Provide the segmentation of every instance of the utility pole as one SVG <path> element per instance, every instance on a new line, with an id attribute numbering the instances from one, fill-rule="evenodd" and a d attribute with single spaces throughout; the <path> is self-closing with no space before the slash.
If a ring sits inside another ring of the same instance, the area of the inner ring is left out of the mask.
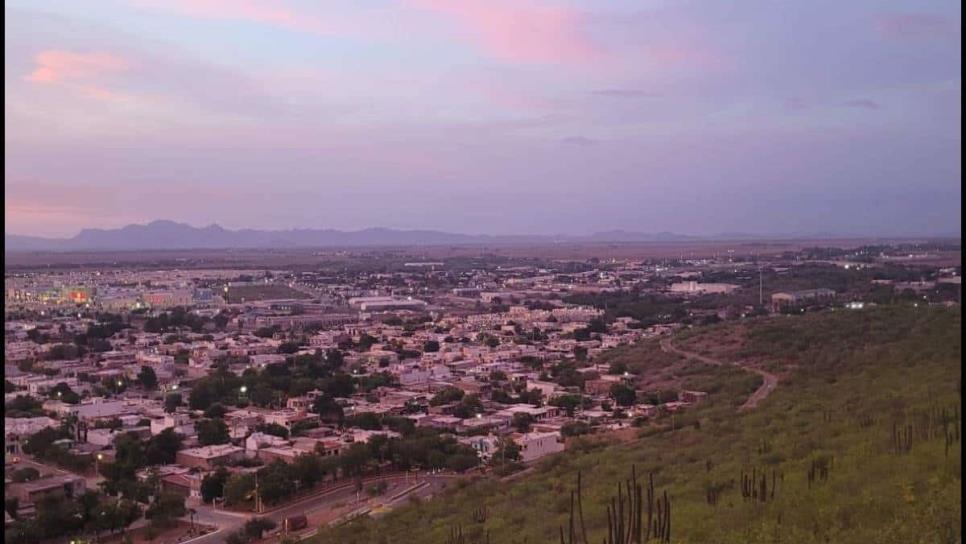
<path id="1" fill-rule="evenodd" d="M 761 265 L 759 262 L 759 306 L 763 306 L 763 289 L 762 270 Z"/>
<path id="2" fill-rule="evenodd" d="M 255 487 L 254 491 L 255 495 L 255 509 L 256 513 L 261 513 L 262 507 L 259 494 L 258 474 L 259 473 L 255 472 Z"/>

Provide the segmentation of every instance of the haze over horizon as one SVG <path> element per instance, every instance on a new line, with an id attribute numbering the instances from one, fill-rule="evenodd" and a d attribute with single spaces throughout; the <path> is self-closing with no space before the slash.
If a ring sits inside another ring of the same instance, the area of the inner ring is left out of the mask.
<path id="1" fill-rule="evenodd" d="M 118 233 L 131 228 L 159 229 L 183 227 L 200 231 L 213 228 L 229 233 L 251 231 L 259 233 L 312 232 L 330 232 L 344 234 L 383 231 L 391 233 L 428 233 L 481 238 L 490 237 L 498 239 L 520 237 L 544 238 L 561 237 L 577 240 L 594 238 L 599 241 L 621 241 L 622 237 L 627 240 L 638 239 L 653 239 L 682 240 L 687 238 L 702 239 L 723 239 L 731 236 L 764 240 L 773 237 L 777 239 L 797 237 L 863 238 L 960 238 L 959 232 L 912 232 L 899 235 L 879 234 L 860 234 L 847 232 L 809 231 L 746 232 L 742 231 L 720 232 L 698 234 L 686 232 L 654 231 L 649 232 L 621 229 L 615 229 L 581 232 L 537 234 L 522 232 L 497 234 L 490 232 L 449 230 L 428 228 L 423 229 L 394 228 L 377 225 L 355 229 L 339 229 L 327 227 L 302 227 L 267 229 L 248 227 L 228 228 L 215 222 L 204 224 L 196 224 L 165 219 L 157 219 L 141 223 L 133 223 L 116 227 L 101 228 L 97 227 L 84 227 L 76 232 L 60 236 L 40 236 L 7 231 L 6 236 L 64 241 L 74 239 L 92 233 Z"/>
<path id="2" fill-rule="evenodd" d="M 497 235 L 581 235 L 612 230 L 689 234 L 831 232 L 862 236 L 943 235 L 961 231 L 961 6 L 953 1 L 747 2 L 732 6 L 717 2 L 531 0 L 509 1 L 380 0 L 335 2 L 234 0 L 109 0 L 85 3 L 8 0 L 5 46 L 5 233 L 69 238 L 84 228 L 115 228 L 165 218 L 198 226 L 216 223 L 228 229 L 362 229 L 376 227 Z"/>

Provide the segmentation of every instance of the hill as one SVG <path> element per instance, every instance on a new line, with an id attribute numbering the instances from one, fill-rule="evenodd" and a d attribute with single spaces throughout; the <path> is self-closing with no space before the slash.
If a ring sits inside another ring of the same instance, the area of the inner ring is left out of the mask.
<path id="1" fill-rule="evenodd" d="M 635 466 L 638 475 L 652 474 L 657 495 L 666 490 L 671 506 L 671 543 L 901 543 L 912 542 L 952 543 L 961 541 L 961 317 L 959 308 L 884 307 L 866 311 L 840 311 L 731 323 L 690 332 L 675 341 L 718 356 L 746 357 L 783 375 L 779 388 L 754 410 L 738 413 L 734 409 L 748 393 L 741 376 L 714 366 L 705 376 L 691 376 L 713 392 L 707 403 L 672 422 L 660 421 L 643 428 L 631 442 L 579 440 L 566 453 L 546 459 L 530 474 L 508 483 L 482 477 L 459 483 L 432 501 L 408 505 L 379 519 L 367 519 L 319 533 L 315 544 L 344 543 L 372 544 L 447 543 L 454 528 L 461 526 L 467 543 L 482 542 L 487 532 L 491 543 L 559 543 L 561 527 L 567 528 L 575 479 L 582 473 L 582 509 L 590 542 L 601 542 L 608 529 L 606 506 Z M 647 358 L 654 345 L 620 353 L 620 359 Z M 474 513 L 483 506 L 489 511 L 485 523 L 474 522 Z M 764 474 L 768 491 L 759 494 L 760 477 Z M 729 338 L 730 344 L 706 340 Z"/>
<path id="2" fill-rule="evenodd" d="M 72 238 L 48 238 L 10 234 L 5 234 L 5 252 L 42 252 L 214 249 L 290 248 L 476 245 L 512 245 L 574 243 L 664 243 L 718 240 L 743 241 L 758 239 L 780 239 L 815 238 L 814 235 L 784 235 L 767 237 L 747 234 L 734 234 L 711 236 L 690 236 L 664 232 L 654 234 L 619 230 L 596 233 L 584 236 L 554 235 L 500 235 L 462 234 L 428 230 L 400 230 L 384 228 L 371 228 L 354 231 L 343 231 L 332 229 L 259 230 L 253 229 L 230 230 L 215 224 L 204 227 L 198 227 L 166 220 L 158 220 L 144 225 L 134 224 L 115 229 L 85 229 Z"/>

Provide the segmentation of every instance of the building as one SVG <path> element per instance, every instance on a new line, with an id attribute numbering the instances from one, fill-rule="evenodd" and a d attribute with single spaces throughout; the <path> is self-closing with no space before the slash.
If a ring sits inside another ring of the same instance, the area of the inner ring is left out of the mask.
<path id="1" fill-rule="evenodd" d="M 427 305 L 427 302 L 409 297 L 404 298 L 400 297 L 355 297 L 348 300 L 349 305 L 363 312 L 372 312 L 398 310 L 423 310 Z"/>
<path id="2" fill-rule="evenodd" d="M 687 281 L 671 284 L 670 289 L 671 293 L 684 294 L 724 294 L 731 293 L 739 287 L 738 285 L 722 283 L 699 283 L 695 281 Z"/>
<path id="3" fill-rule="evenodd" d="M 812 302 L 817 302 L 825 300 L 834 299 L 836 294 L 834 290 L 825 288 L 814 289 L 789 292 L 780 292 L 772 294 L 771 298 L 773 311 L 779 311 L 784 307 L 793 307 Z"/>
<path id="4" fill-rule="evenodd" d="M 68 473 L 64 473 L 28 482 L 10 484 L 5 493 L 7 497 L 14 497 L 18 499 L 20 504 L 35 503 L 48 496 L 60 496 L 66 498 L 74 498 L 84 494 L 86 487 L 86 481 L 83 477 Z"/>
<path id="5" fill-rule="evenodd" d="M 221 464 L 228 463 L 240 460 L 244 455 L 244 449 L 239 447 L 228 444 L 222 444 L 182 450 L 177 452 L 176 457 L 176 463 L 186 467 L 195 467 L 207 470 L 211 470 Z"/>
<path id="6" fill-rule="evenodd" d="M 525 463 L 531 462 L 539 459 L 547 455 L 563 451 L 565 446 L 561 433 L 541 432 L 531 432 L 523 434 L 514 434 L 513 439 L 520 447 L 521 461 Z"/>

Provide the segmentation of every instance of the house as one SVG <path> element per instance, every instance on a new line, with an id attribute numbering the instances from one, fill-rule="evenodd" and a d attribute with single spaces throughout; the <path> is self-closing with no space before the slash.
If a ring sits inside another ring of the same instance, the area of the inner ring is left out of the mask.
<path id="1" fill-rule="evenodd" d="M 515 433 L 512 436 L 513 440 L 520 446 L 520 451 L 521 461 L 525 463 L 531 462 L 553 453 L 563 451 L 565 446 L 561 433 L 537 432 L 531 432 L 523 434 Z"/>
<path id="2" fill-rule="evenodd" d="M 461 437 L 456 440 L 462 444 L 472 447 L 483 461 L 488 461 L 493 453 L 498 449 L 498 437 L 491 435 L 479 435 L 477 436 Z"/>
<path id="3" fill-rule="evenodd" d="M 244 449 L 239 447 L 228 444 L 222 444 L 182 450 L 177 452 L 176 457 L 176 463 L 186 467 L 195 467 L 210 470 L 221 464 L 233 462 L 240 460 L 244 455 Z"/>
<path id="4" fill-rule="evenodd" d="M 544 406 L 538 407 L 526 404 L 517 404 L 497 412 L 495 416 L 512 419 L 515 414 L 529 414 L 534 421 L 541 421 L 550 418 L 555 417 L 559 415 L 559 408 L 554 406 Z"/>
<path id="5" fill-rule="evenodd" d="M 300 421 L 318 417 L 315 415 L 299 410 L 286 410 L 275 411 L 264 416 L 264 420 L 266 424 L 277 424 L 284 427 L 290 431 L 293 425 Z"/>
<path id="6" fill-rule="evenodd" d="M 773 311 L 779 311 L 784 307 L 797 306 L 805 303 L 831 299 L 835 297 L 836 293 L 834 290 L 823 288 L 815 289 L 788 292 L 780 292 L 772 294 L 771 298 Z"/>
<path id="7" fill-rule="evenodd" d="M 679 400 L 684 402 L 693 404 L 699 402 L 707 397 L 708 393 L 705 392 L 695 391 L 682 390 L 679 395 Z"/>
<path id="8" fill-rule="evenodd" d="M 183 472 L 181 473 L 174 473 L 165 475 L 160 478 L 162 490 L 178 494 L 184 497 L 195 499 L 201 499 L 201 486 L 204 475 L 200 473 Z"/>
<path id="9" fill-rule="evenodd" d="M 171 428 L 183 435 L 192 435 L 194 428 L 193 424 L 188 414 L 184 413 L 172 413 L 156 419 L 152 419 L 150 430 L 152 435 L 156 435 L 167 429 Z"/>
<path id="10" fill-rule="evenodd" d="M 74 498 L 84 494 L 86 487 L 86 480 L 82 477 L 68 473 L 64 473 L 28 482 L 11 484 L 7 489 L 6 496 L 17 498 L 21 504 L 36 503 L 47 496 L 58 496 L 68 498 Z"/>
<path id="11" fill-rule="evenodd" d="M 297 450 L 287 444 L 283 446 L 275 446 L 258 449 L 256 454 L 258 459 L 260 459 L 266 464 L 270 464 L 276 460 L 280 460 L 286 463 L 291 464 L 301 455 L 306 452 Z"/>
<path id="12" fill-rule="evenodd" d="M 245 449 L 248 456 L 252 457 L 256 455 L 258 450 L 269 447 L 281 447 L 290 444 L 287 439 L 264 433 L 258 432 L 254 432 L 245 439 Z"/>

